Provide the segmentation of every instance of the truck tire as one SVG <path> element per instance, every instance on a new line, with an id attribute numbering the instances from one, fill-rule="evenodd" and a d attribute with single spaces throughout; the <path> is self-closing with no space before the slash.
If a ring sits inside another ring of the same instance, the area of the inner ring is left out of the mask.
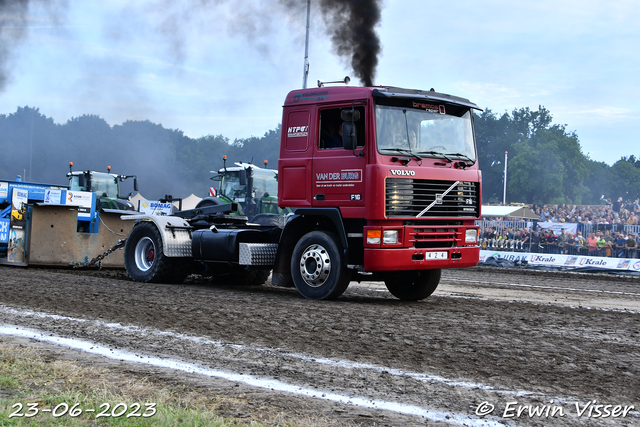
<path id="1" fill-rule="evenodd" d="M 441 269 L 434 269 L 430 270 L 410 271 L 394 272 L 388 273 L 385 284 L 390 293 L 401 300 L 406 301 L 417 301 L 428 297 L 435 291 L 439 283 L 441 276 Z"/>
<path id="2" fill-rule="evenodd" d="M 313 231 L 304 235 L 297 243 L 293 251 L 291 262 L 291 273 L 295 286 L 304 297 L 317 300 L 334 299 L 340 296 L 348 286 L 351 278 L 342 255 L 342 246 L 336 233 L 321 231 Z"/>
<path id="3" fill-rule="evenodd" d="M 127 239 L 124 252 L 126 270 L 130 278 L 138 282 L 169 283 L 182 283 L 190 271 L 190 263 L 188 259 L 182 258 L 171 258 L 164 255 L 161 235 L 155 225 L 149 222 L 142 222 L 133 228 Z"/>

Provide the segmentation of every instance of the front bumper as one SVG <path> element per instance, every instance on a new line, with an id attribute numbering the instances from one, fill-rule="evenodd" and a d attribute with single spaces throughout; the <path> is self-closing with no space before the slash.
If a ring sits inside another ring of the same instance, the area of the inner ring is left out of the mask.
<path id="1" fill-rule="evenodd" d="M 395 271 L 469 267 L 478 265 L 480 248 L 476 246 L 470 247 L 461 247 L 437 249 L 395 248 L 364 248 L 364 271 Z M 447 259 L 428 259 L 428 252 L 447 252 Z"/>

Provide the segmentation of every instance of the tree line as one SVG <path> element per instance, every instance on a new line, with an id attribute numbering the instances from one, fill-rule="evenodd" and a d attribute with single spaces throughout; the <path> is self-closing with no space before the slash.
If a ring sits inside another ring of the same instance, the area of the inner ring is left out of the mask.
<path id="1" fill-rule="evenodd" d="M 59 124 L 40 113 L 39 108 L 19 107 L 15 113 L 0 115 L 0 179 L 11 180 L 21 174 L 26 181 L 66 185 L 69 161 L 74 163 L 74 170 L 106 171 L 108 165 L 114 173 L 138 176 L 140 193 L 150 198 L 160 198 L 167 194 L 184 198 L 192 193 L 204 198 L 213 182 L 208 179 L 223 165 L 222 156 L 227 155 L 229 165 L 241 160 L 263 166 L 263 161 L 268 160 L 270 168 L 277 168 L 281 125 L 259 137 L 232 140 L 222 135 L 208 135 L 198 138 L 187 137 L 180 129 L 169 129 L 149 121 L 127 121 L 120 125 L 111 126 L 98 115 L 84 115 Z M 504 152 L 508 150 L 507 202 L 546 204 L 600 204 L 602 196 L 613 199 L 622 196 L 625 200 L 640 197 L 640 160 L 633 155 L 625 156 L 611 166 L 582 154 L 577 133 L 566 131 L 566 126 L 552 123 L 552 114 L 542 106 L 535 110 L 527 108 L 516 109 L 509 113 L 497 114 L 488 109 L 474 116 L 479 163 L 483 176 L 483 202 L 501 202 L 503 197 Z M 124 181 L 123 192 L 128 193 L 134 190 L 130 181 Z"/>
<path id="2" fill-rule="evenodd" d="M 268 160 L 269 168 L 276 168 L 279 151 L 280 125 L 261 136 L 231 141 L 222 135 L 208 135 L 196 139 L 188 137 L 180 130 L 167 128 L 149 121 L 127 121 L 120 125 L 110 126 L 104 119 L 94 115 L 84 115 L 59 124 L 41 114 L 37 108 L 21 107 L 14 113 L 0 116 L 0 179 L 13 180 L 20 174 L 24 181 L 66 185 L 69 162 L 73 162 L 73 170 L 89 170 L 106 172 L 109 165 L 112 173 L 137 176 L 140 194 L 152 199 L 161 198 L 168 194 L 174 197 L 186 197 L 193 193 L 200 197 L 206 196 L 210 186 L 215 185 L 210 179 L 223 165 L 222 155 L 228 156 L 227 166 L 234 166 L 235 162 L 251 162 L 263 168 L 263 160 Z M 127 194 L 133 191 L 132 180 L 123 181 L 121 192 Z"/>
<path id="3" fill-rule="evenodd" d="M 533 204 L 578 204 L 593 205 L 603 203 L 602 197 L 614 200 L 621 196 L 626 200 L 640 198 L 640 160 L 633 155 L 625 156 L 610 166 L 604 162 L 590 158 L 582 152 L 577 133 L 566 131 L 566 126 L 552 123 L 552 114 L 541 105 L 536 111 L 526 108 L 516 109 L 511 113 L 497 114 L 488 109 L 474 117 L 479 162 L 483 178 L 483 202 L 502 202 L 504 187 L 504 169 L 505 151 L 508 151 L 507 190 L 507 203 L 514 202 Z"/>

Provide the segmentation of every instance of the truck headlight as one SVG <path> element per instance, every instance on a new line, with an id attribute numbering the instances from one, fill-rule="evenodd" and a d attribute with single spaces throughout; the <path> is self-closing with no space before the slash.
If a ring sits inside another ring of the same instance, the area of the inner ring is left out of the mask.
<path id="1" fill-rule="evenodd" d="M 383 243 L 386 244 L 396 244 L 398 241 L 398 230 L 385 230 L 383 234 Z"/>
<path id="2" fill-rule="evenodd" d="M 477 240 L 477 230 L 475 229 L 467 229 L 465 235 L 465 243 L 475 243 Z"/>
<path id="3" fill-rule="evenodd" d="M 380 244 L 381 240 L 381 230 L 367 230 L 367 235 L 366 233 L 367 240 L 367 244 Z"/>

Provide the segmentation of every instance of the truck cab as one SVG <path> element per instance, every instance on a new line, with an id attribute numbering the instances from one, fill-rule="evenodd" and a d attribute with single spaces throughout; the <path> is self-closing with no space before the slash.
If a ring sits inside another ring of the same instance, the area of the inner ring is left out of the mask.
<path id="1" fill-rule="evenodd" d="M 480 218 L 481 194 L 481 175 L 477 162 L 472 110 L 479 107 L 466 99 L 436 92 L 386 87 L 321 87 L 316 89 L 291 91 L 285 99 L 279 163 L 279 206 L 295 208 L 301 234 L 321 229 L 337 237 L 336 245 L 344 255 L 347 268 L 384 280 L 388 287 L 403 288 L 402 282 L 412 283 L 440 275 L 440 269 L 477 265 L 479 257 L 478 230 L 474 221 Z M 301 266 L 302 276 L 312 271 Z M 309 281 L 309 286 L 317 286 L 317 282 Z"/>

